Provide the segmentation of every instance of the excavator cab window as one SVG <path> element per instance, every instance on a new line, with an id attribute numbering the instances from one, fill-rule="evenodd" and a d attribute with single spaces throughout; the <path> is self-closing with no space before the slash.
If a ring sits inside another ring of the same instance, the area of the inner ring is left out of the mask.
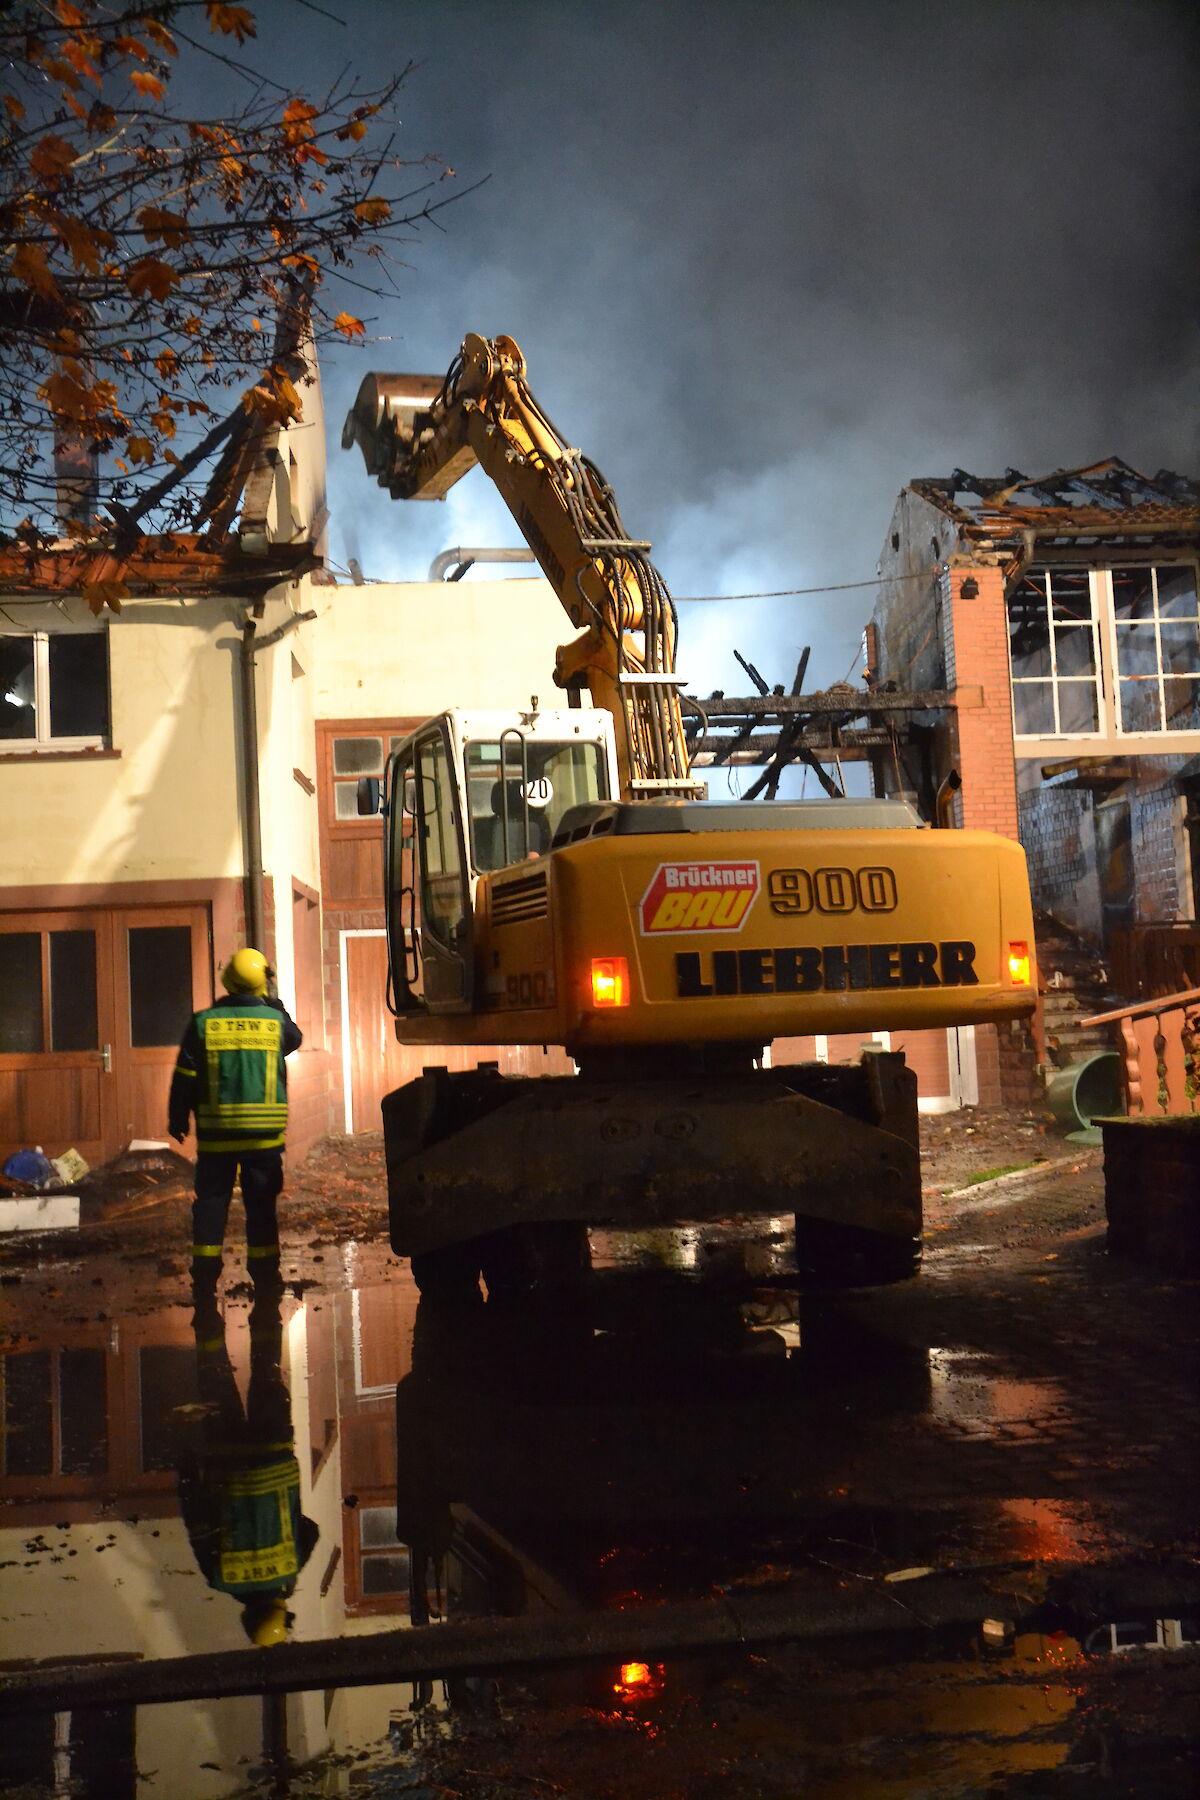
<path id="1" fill-rule="evenodd" d="M 469 1004 L 473 960 L 471 953 L 471 913 L 462 815 L 453 759 L 443 728 L 418 739 L 415 746 L 415 827 L 420 899 L 418 930 L 425 1003 L 433 1010 L 448 1008 L 457 1010 Z"/>
<path id="2" fill-rule="evenodd" d="M 498 740 L 469 742 L 465 752 L 472 860 L 476 872 L 490 872 L 547 852 L 561 817 L 568 807 L 609 798 L 604 745 L 573 739 L 563 742 L 526 737 L 514 729 Z"/>
<path id="3" fill-rule="evenodd" d="M 452 756 L 444 728 L 439 726 L 402 747 L 389 769 L 390 804 L 387 861 L 389 959 L 396 1012 L 401 1014 L 423 1007 L 433 1011 L 460 1011 L 470 1006 L 473 968 L 469 887 L 461 805 Z"/>

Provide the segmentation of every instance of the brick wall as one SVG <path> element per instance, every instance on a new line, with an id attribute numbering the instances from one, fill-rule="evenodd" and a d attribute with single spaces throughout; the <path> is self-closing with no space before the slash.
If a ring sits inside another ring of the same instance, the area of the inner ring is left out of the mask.
<path id="1" fill-rule="evenodd" d="M 1047 787 L 1041 784 L 1027 788 L 1019 797 L 1019 831 L 1026 853 L 1035 908 L 1054 915 L 1087 941 L 1099 946 L 1103 935 L 1093 796 L 1085 790 Z"/>
<path id="2" fill-rule="evenodd" d="M 1058 917 L 1082 937 L 1099 946 L 1103 940 L 1102 885 L 1095 826 L 1095 797 L 1086 790 L 1048 786 L 1036 779 L 1023 784 L 1018 807 L 1020 836 L 1027 854 L 1035 906 Z M 1178 787 L 1174 779 L 1186 758 L 1139 757 L 1132 759 L 1132 777 L 1115 795 L 1129 801 L 1136 923 L 1167 923 L 1189 916 L 1190 898 L 1183 864 Z"/>
<path id="3" fill-rule="evenodd" d="M 1179 758 L 1138 758 L 1130 787 L 1132 847 L 1136 881 L 1136 919 L 1139 924 L 1170 922 L 1187 916 L 1189 908 L 1187 885 L 1182 879 L 1178 789 L 1170 778 L 1179 766 Z"/>
<path id="4" fill-rule="evenodd" d="M 955 823 L 965 828 L 989 830 L 1014 839 L 1019 837 L 1004 585 L 1001 569 L 987 566 L 956 566 L 942 576 L 947 599 L 943 610 L 948 685 L 960 691 L 960 702 L 955 712 L 954 751 L 963 786 L 955 800 Z M 979 592 L 968 598 L 961 591 L 968 578 L 976 584 Z"/>

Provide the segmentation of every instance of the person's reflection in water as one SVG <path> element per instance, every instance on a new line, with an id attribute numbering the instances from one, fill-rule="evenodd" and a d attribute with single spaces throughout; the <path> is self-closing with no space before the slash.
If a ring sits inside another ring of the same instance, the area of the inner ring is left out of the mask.
<path id="1" fill-rule="evenodd" d="M 299 1466 L 295 1455 L 290 1400 L 281 1370 L 282 1322 L 278 1297 L 260 1297 L 250 1316 L 251 1375 L 244 1405 L 228 1355 L 223 1318 L 214 1304 L 196 1309 L 194 1324 L 202 1420 L 180 1459 L 179 1486 L 182 1516 L 199 1568 L 210 1586 L 242 1602 L 242 1625 L 254 1645 L 265 1646 L 283 1641 L 293 1620 L 286 1603 L 318 1539 L 318 1528 L 301 1512 Z"/>

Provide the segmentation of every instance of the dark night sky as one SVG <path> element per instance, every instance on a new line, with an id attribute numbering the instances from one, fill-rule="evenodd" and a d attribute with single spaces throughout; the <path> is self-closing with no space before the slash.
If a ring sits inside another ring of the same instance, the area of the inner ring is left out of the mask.
<path id="1" fill-rule="evenodd" d="M 326 366 L 335 561 L 356 554 L 371 577 L 420 578 L 437 550 L 457 543 L 520 543 L 515 526 L 478 473 L 439 508 L 394 506 L 335 445 L 343 411 L 370 367 L 443 372 L 466 330 L 511 333 L 526 352 L 533 389 L 570 440 L 593 456 L 613 484 L 632 535 L 653 539 L 655 558 L 676 595 L 735 593 L 859 580 L 872 576 L 895 496 L 906 479 L 953 469 L 1037 474 L 1118 454 L 1141 468 L 1200 470 L 1196 404 L 1200 62 L 1195 6 L 1074 0 L 785 4 L 544 0 L 327 0 L 342 26 L 287 0 L 261 0 L 258 63 L 310 90 L 348 60 L 367 75 L 416 60 L 400 109 L 404 154 L 442 153 L 465 182 L 490 178 L 415 243 L 395 301 L 354 303 L 392 343 L 341 353 Z M 684 610 L 680 665 L 699 687 L 743 688 L 730 646 L 752 655 L 770 679 L 790 679 L 799 645 L 814 644 L 809 686 L 845 675 L 874 596 L 867 591 Z"/>

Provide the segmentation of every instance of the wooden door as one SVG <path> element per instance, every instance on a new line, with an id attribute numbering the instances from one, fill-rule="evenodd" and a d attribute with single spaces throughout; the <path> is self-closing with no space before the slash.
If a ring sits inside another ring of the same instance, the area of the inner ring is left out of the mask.
<path id="1" fill-rule="evenodd" d="M 127 909 L 111 913 L 114 1007 L 111 1060 L 115 1135 L 109 1155 L 134 1138 L 166 1138 L 168 1095 L 178 1047 L 190 1012 L 212 1003 L 207 907 L 170 907 Z"/>
<path id="2" fill-rule="evenodd" d="M 343 1053 L 346 1091 L 346 1132 L 380 1131 L 382 1097 L 411 1077 L 411 1058 L 395 1039 L 394 1018 L 386 1005 L 388 954 L 384 931 L 347 932 L 343 936 L 343 991 L 345 998 Z"/>
<path id="3" fill-rule="evenodd" d="M 395 1020 L 387 1006 L 387 944 L 383 930 L 356 930 L 342 932 L 343 1049 L 345 1129 L 349 1134 L 382 1129 L 380 1106 L 385 1094 L 420 1077 L 425 1065 L 442 1065 L 453 1071 L 471 1070 L 483 1062 L 494 1063 L 503 1075 L 529 1077 L 573 1074 L 574 1064 L 558 1046 L 452 1046 L 398 1043 L 395 1033 Z"/>
<path id="4" fill-rule="evenodd" d="M 0 914 L 0 1160 L 14 1150 L 40 1144 L 50 1156 L 73 1146 L 93 1166 L 117 1153 L 131 1138 L 164 1138 L 167 1096 L 177 1048 L 189 1011 L 209 1002 L 209 928 L 207 907 L 134 908 Z"/>
<path id="5" fill-rule="evenodd" d="M 4 914 L 0 919 L 0 1157 L 40 1144 L 52 1156 L 73 1145 L 91 1164 L 103 1159 L 110 1130 L 111 1042 L 114 1007 L 111 935 L 105 915 L 90 911 Z"/>

